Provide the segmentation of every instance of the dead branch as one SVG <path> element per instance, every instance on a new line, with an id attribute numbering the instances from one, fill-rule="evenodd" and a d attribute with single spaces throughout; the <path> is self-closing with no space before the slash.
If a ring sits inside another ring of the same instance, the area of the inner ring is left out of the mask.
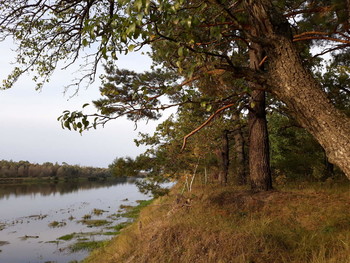
<path id="1" fill-rule="evenodd" d="M 303 37 L 309 35 L 329 35 L 331 34 L 327 32 L 317 31 L 311 31 L 307 32 L 304 32 L 300 34 L 294 35 L 293 38 L 298 38 Z"/>
<path id="2" fill-rule="evenodd" d="M 346 35 L 341 32 L 325 32 L 315 31 L 311 31 L 309 32 L 304 32 L 300 34 L 293 36 L 293 42 L 301 41 L 306 40 L 327 40 L 335 42 L 345 43 L 346 44 L 350 44 L 350 37 Z M 343 39 L 335 37 L 331 37 L 331 35 L 339 35 L 346 39 Z"/>
<path id="3" fill-rule="evenodd" d="M 183 144 L 181 149 L 181 153 L 185 148 L 187 143 L 187 139 L 196 133 L 211 122 L 215 116 L 226 109 L 231 107 L 235 105 L 234 103 L 226 105 L 225 106 L 219 109 L 212 114 L 207 120 L 194 130 L 185 136 L 183 140 Z"/>
<path id="4" fill-rule="evenodd" d="M 209 74 L 216 75 L 225 73 L 225 70 L 221 69 L 214 69 L 216 70 L 211 70 L 204 72 L 200 75 L 195 76 L 187 80 L 186 80 L 179 85 L 181 87 L 193 82 L 193 81 L 197 80 L 201 78 L 203 74 Z"/>
<path id="5" fill-rule="evenodd" d="M 345 40 L 336 38 L 328 37 L 323 37 L 312 36 L 308 37 L 304 37 L 295 39 L 293 39 L 293 42 L 301 41 L 306 40 L 327 40 L 335 42 L 345 43 L 346 44 L 350 44 L 350 41 L 349 40 Z"/>
<path id="6" fill-rule="evenodd" d="M 289 17 L 294 16 L 301 14 L 312 13 L 325 13 L 330 11 L 331 9 L 332 11 L 332 6 L 327 6 L 323 7 L 318 7 L 307 9 L 298 10 L 294 11 L 284 14 L 285 17 Z"/>
<path id="7" fill-rule="evenodd" d="M 265 56 L 260 62 L 258 66 L 259 68 L 263 65 L 267 58 L 267 56 Z"/>

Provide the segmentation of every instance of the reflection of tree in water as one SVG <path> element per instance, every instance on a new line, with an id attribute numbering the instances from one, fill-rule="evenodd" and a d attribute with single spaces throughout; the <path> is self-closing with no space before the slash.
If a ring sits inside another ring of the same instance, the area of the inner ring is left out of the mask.
<path id="1" fill-rule="evenodd" d="M 134 183 L 135 178 L 128 178 L 113 178 L 105 180 L 96 181 L 82 180 L 77 181 L 55 182 L 42 182 L 34 184 L 26 183 L 22 183 L 0 184 L 0 198 L 8 198 L 12 195 L 18 196 L 25 195 L 40 194 L 46 196 L 57 193 L 62 194 L 66 194 L 82 190 L 112 186 L 118 184 Z"/>

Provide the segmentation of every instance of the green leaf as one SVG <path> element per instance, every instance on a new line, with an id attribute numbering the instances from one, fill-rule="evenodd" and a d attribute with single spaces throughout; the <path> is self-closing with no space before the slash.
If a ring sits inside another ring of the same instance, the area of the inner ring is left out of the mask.
<path id="1" fill-rule="evenodd" d="M 137 21 L 142 21 L 143 17 L 144 17 L 143 13 L 139 13 L 137 16 Z"/>
<path id="2" fill-rule="evenodd" d="M 148 15 L 150 6 L 151 1 L 150 0 L 146 0 L 145 5 L 144 11 L 146 15 L 147 13 Z"/>
<path id="3" fill-rule="evenodd" d="M 177 61 L 176 64 L 178 68 L 180 73 L 181 73 L 183 69 L 182 70 L 181 61 Z"/>
<path id="4" fill-rule="evenodd" d="M 82 41 L 82 45 L 85 47 L 89 45 L 87 44 L 89 44 L 87 39 L 84 38 Z"/>
<path id="5" fill-rule="evenodd" d="M 178 54 L 181 58 L 183 56 L 183 52 L 184 48 L 183 47 L 179 47 L 178 52 Z"/>
<path id="6" fill-rule="evenodd" d="M 135 49 L 136 46 L 132 44 L 128 46 L 128 51 L 131 52 Z"/>
<path id="7" fill-rule="evenodd" d="M 84 108 L 90 104 L 88 103 L 86 103 L 81 107 Z"/>
<path id="8" fill-rule="evenodd" d="M 189 29 L 190 28 L 192 24 L 192 16 L 191 16 L 187 19 L 186 23 L 187 21 L 187 25 Z"/>
<path id="9" fill-rule="evenodd" d="M 142 0 L 136 0 L 134 4 L 135 7 L 137 11 L 140 11 L 142 7 Z"/>
<path id="10" fill-rule="evenodd" d="M 71 130 L 70 126 L 70 122 L 69 121 L 65 121 L 64 123 L 64 127 L 69 128 L 67 129 Z"/>
<path id="11" fill-rule="evenodd" d="M 136 23 L 132 23 L 128 28 L 126 31 L 127 35 L 129 35 L 135 32 L 136 28 Z"/>

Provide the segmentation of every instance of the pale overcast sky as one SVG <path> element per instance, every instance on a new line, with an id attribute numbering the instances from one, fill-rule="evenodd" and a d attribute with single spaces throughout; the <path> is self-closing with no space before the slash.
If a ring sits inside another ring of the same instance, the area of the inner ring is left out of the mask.
<path id="1" fill-rule="evenodd" d="M 82 89 L 77 96 L 70 98 L 63 95 L 64 88 L 74 76 L 74 69 L 56 72 L 50 83 L 40 92 L 35 91 L 35 86 L 30 77 L 21 78 L 13 89 L 0 90 L 0 159 L 17 161 L 24 160 L 36 163 L 53 162 L 75 164 L 86 166 L 106 167 L 117 157 L 129 156 L 134 157 L 144 151 L 145 148 L 137 148 L 133 141 L 137 136 L 138 132 L 152 132 L 156 126 L 156 122 L 140 123 L 136 132 L 133 122 L 122 119 L 112 121 L 103 128 L 84 132 L 82 136 L 77 132 L 62 129 L 57 117 L 65 110 L 78 110 L 85 103 L 100 97 L 97 83 L 86 90 Z M 140 72 L 148 70 L 151 63 L 150 59 L 145 55 L 138 55 L 133 54 L 119 58 L 119 67 L 131 69 Z M 0 43 L 0 79 L 3 80 L 7 75 L 12 67 L 10 63 L 16 55 L 11 52 L 10 42 Z"/>

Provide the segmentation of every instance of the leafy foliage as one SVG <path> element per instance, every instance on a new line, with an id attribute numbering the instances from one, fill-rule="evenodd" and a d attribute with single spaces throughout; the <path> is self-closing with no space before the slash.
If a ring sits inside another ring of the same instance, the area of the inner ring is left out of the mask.
<path id="1" fill-rule="evenodd" d="M 113 162 L 113 163 L 109 165 L 109 169 L 110 169 L 112 175 L 118 177 L 131 176 L 135 176 L 139 175 L 139 169 L 137 169 L 135 162 L 132 158 L 128 157 L 124 158 L 116 158 Z"/>
<path id="2" fill-rule="evenodd" d="M 282 175 L 286 176 L 288 180 L 302 179 L 319 179 L 324 176 L 325 170 L 325 154 L 322 148 L 312 137 L 312 136 L 285 116 L 277 113 L 269 114 L 270 141 L 271 147 L 271 164 L 276 176 L 280 176 Z"/>
<path id="3" fill-rule="evenodd" d="M 195 166 L 198 160 L 205 160 L 205 167 L 217 146 L 216 135 L 229 125 L 230 114 L 224 114 L 216 124 L 223 127 L 208 128 L 189 150 L 179 158 L 174 149 L 181 144 L 181 137 L 185 136 L 209 117 L 216 117 L 215 112 L 231 104 L 238 114 L 255 107 L 248 103 L 250 91 L 246 82 L 258 83 L 268 90 L 274 76 L 270 74 L 273 67 L 273 51 L 254 70 L 250 68 L 248 52 L 254 42 L 269 50 L 274 40 L 274 35 L 283 32 L 284 36 L 293 39 L 295 48 L 299 51 L 304 69 L 311 69 L 320 62 L 319 55 L 337 51 L 334 62 L 328 69 L 328 73 L 321 76 L 326 93 L 340 109 L 348 113 L 348 57 L 345 53 L 350 44 L 348 2 L 339 0 L 315 1 L 304 0 L 292 1 L 287 0 L 273 1 L 203 1 L 166 0 L 154 1 L 149 0 L 89 1 L 41 1 L 35 4 L 25 0 L 0 1 L 0 38 L 12 37 L 18 44 L 17 59 L 19 65 L 5 81 L 3 87 L 8 89 L 25 72 L 32 70 L 36 73 L 34 77 L 39 89 L 48 80 L 61 61 L 65 61 L 67 66 L 76 62 L 83 52 L 87 52 L 85 65 L 90 69 L 71 85 L 79 87 L 85 79 L 89 85 L 94 79 L 97 67 L 102 60 L 106 64 L 104 82 L 101 88 L 102 98 L 93 102 L 100 114 L 87 114 L 82 111 L 65 111 L 59 119 L 65 128 L 81 131 L 125 115 L 134 122 L 143 119 L 159 119 L 161 110 L 171 107 L 179 107 L 179 115 L 173 120 L 168 120 L 153 137 L 143 135 L 142 142 L 149 145 L 158 143 L 159 147 L 149 151 L 147 158 L 162 165 L 154 167 L 165 173 L 167 169 L 164 160 L 169 160 L 170 170 L 182 170 L 187 160 Z M 118 53 L 126 53 L 138 50 L 149 43 L 152 47 L 151 56 L 155 63 L 152 72 L 137 73 L 115 67 Z M 253 21 L 252 3 L 265 9 L 272 21 Z M 269 35 L 253 31 L 271 22 L 275 31 Z M 319 54 L 312 56 L 310 50 L 317 46 Z M 293 132 L 285 136 L 298 137 Z"/>
<path id="4" fill-rule="evenodd" d="M 166 195 L 169 191 L 169 189 L 161 185 L 168 181 L 167 180 L 167 179 L 161 176 L 151 176 L 153 177 L 149 177 L 142 179 L 141 179 L 136 182 L 136 185 L 141 193 L 148 194 L 150 194 L 155 198 Z"/>

